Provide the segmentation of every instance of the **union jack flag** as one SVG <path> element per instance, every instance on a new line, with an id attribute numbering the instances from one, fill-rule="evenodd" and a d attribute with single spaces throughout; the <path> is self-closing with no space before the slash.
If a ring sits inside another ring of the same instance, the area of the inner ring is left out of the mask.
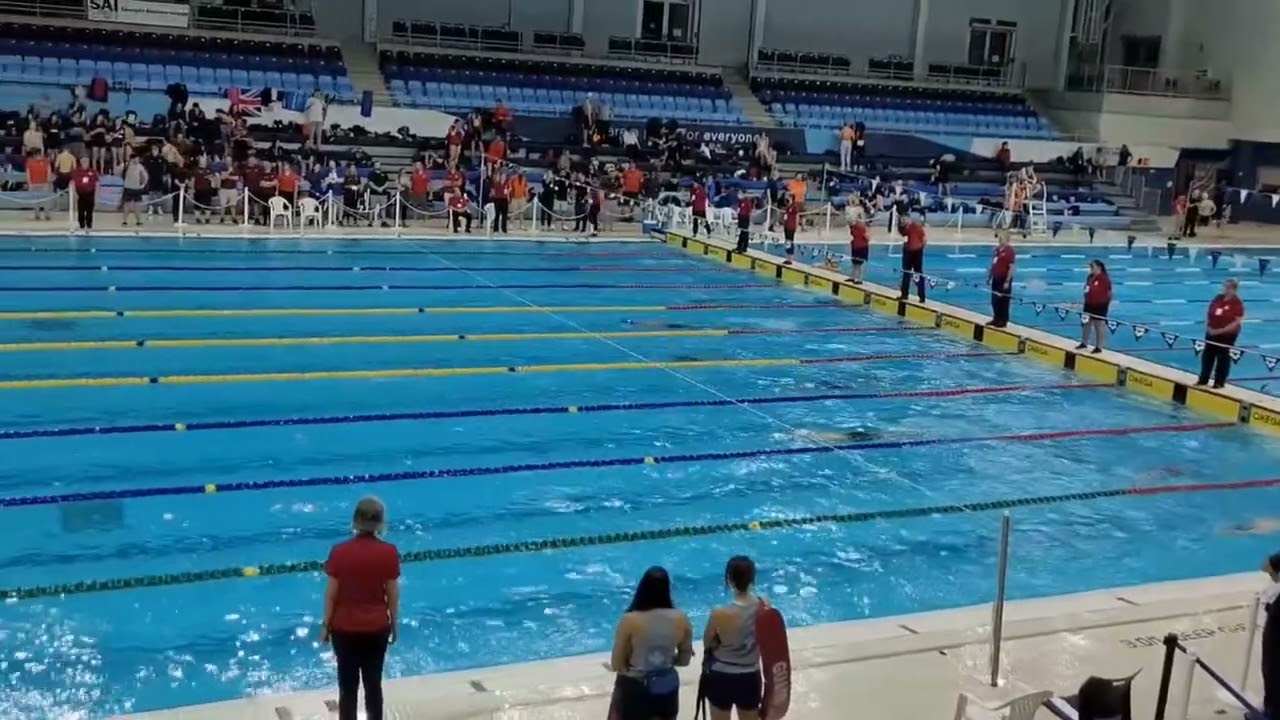
<path id="1" fill-rule="evenodd" d="M 233 115 L 250 116 L 260 116 L 264 108 L 263 90 L 248 90 L 232 87 L 227 90 L 227 97 L 229 101 L 229 110 Z"/>

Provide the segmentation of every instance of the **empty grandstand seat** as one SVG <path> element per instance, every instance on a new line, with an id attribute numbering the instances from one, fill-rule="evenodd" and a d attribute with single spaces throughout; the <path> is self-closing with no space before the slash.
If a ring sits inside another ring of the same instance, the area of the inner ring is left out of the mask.
<path id="1" fill-rule="evenodd" d="M 869 85 L 822 79 L 771 78 L 752 78 L 752 90 L 783 126 L 818 130 L 835 129 L 847 122 L 863 122 L 872 129 L 902 132 L 946 133 L 999 136 L 1013 138 L 1052 138 L 1052 130 L 1019 95 L 967 88 L 941 89 L 910 86 Z"/>
<path id="2" fill-rule="evenodd" d="M 321 78 L 329 77 L 341 100 L 354 100 L 338 46 L 273 40 L 251 40 L 131 30 L 42 26 L 19 22 L 0 22 L 0 56 L 26 57 L 31 65 L 15 66 L 8 76 L 20 82 L 71 84 L 84 81 L 85 76 L 102 75 L 112 82 L 129 83 L 140 89 L 161 90 L 170 82 L 185 82 L 194 94 L 213 94 L 238 81 L 249 82 L 248 69 L 256 70 L 260 79 L 282 89 L 308 89 L 322 83 Z"/>

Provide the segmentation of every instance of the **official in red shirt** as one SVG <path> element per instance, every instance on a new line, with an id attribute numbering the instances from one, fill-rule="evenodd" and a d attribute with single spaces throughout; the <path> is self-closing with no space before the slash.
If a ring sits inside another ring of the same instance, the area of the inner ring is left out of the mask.
<path id="1" fill-rule="evenodd" d="M 72 171 L 70 179 L 70 186 L 76 194 L 78 226 L 82 231 L 92 230 L 96 195 L 96 191 L 99 181 L 99 174 L 91 167 L 88 156 L 82 156 L 79 160 L 79 166 Z"/>
<path id="2" fill-rule="evenodd" d="M 916 281 L 918 301 L 923 304 L 926 299 L 926 278 L 923 272 L 924 251 L 927 243 L 924 225 L 920 222 L 911 220 L 904 215 L 899 222 L 899 232 L 905 239 L 902 251 L 900 294 L 899 300 L 907 300 L 912 279 Z"/>
<path id="3" fill-rule="evenodd" d="M 465 223 L 465 232 L 470 233 L 472 220 L 471 214 L 469 208 L 469 201 L 465 193 L 458 191 L 448 196 L 447 204 L 453 232 L 458 233 L 461 225 Z"/>
<path id="4" fill-rule="evenodd" d="M 869 257 L 869 249 L 870 239 L 868 225 L 860 218 L 850 224 L 851 239 L 850 244 L 850 252 L 852 267 L 852 271 L 850 279 L 854 284 L 862 284 L 866 263 Z"/>
<path id="5" fill-rule="evenodd" d="M 1239 336 L 1245 314 L 1245 305 L 1238 296 L 1238 280 L 1228 278 L 1223 285 L 1222 292 L 1213 298 L 1208 309 L 1206 320 L 1205 347 L 1201 353 L 1202 365 L 1197 385 L 1203 386 L 1208 384 L 1212 375 L 1214 388 L 1222 388 L 1226 383 L 1232 362 L 1230 354 Z"/>
<path id="6" fill-rule="evenodd" d="M 505 173 L 497 171 L 492 176 L 489 188 L 489 198 L 494 207 L 494 214 L 491 232 L 500 232 L 504 234 L 508 233 L 510 201 L 510 183 Z"/>
<path id="7" fill-rule="evenodd" d="M 693 187 L 691 195 L 691 209 L 692 231 L 693 236 L 697 237 L 700 221 L 706 228 L 709 237 L 711 233 L 711 229 L 707 217 L 708 196 L 705 188 L 701 183 L 696 183 Z M 624 172 L 624 181 L 625 183 L 626 177 Z M 632 171 L 629 168 L 627 172 Z"/>
<path id="8" fill-rule="evenodd" d="M 991 265 L 989 269 L 988 280 L 990 284 L 993 318 L 986 325 L 997 328 L 1005 328 L 1009 321 L 1012 292 L 1012 283 L 1016 260 L 1016 253 L 1010 242 L 1010 234 L 1008 230 L 997 231 L 997 246 L 994 251 Z"/>
<path id="9" fill-rule="evenodd" d="M 794 255 L 795 247 L 795 234 L 799 224 L 800 208 L 800 203 L 793 197 L 789 199 L 784 211 L 783 222 L 784 238 L 786 242 L 785 251 L 787 259 L 784 264 L 790 264 Z"/>
<path id="10" fill-rule="evenodd" d="M 355 720 L 357 716 L 357 697 L 363 680 L 366 716 L 371 719 L 383 718 L 382 672 L 388 645 L 395 642 L 398 625 L 400 561 L 396 546 L 379 539 L 385 529 L 386 507 L 377 498 L 367 497 L 359 501 L 353 514 L 352 527 L 355 537 L 333 547 L 325 564 L 325 572 L 329 577 L 324 596 L 324 622 L 321 640 L 332 644 L 337 664 L 339 720 Z"/>
<path id="11" fill-rule="evenodd" d="M 747 252 L 749 245 L 749 234 L 750 230 L 751 216 L 755 208 L 755 199 L 750 196 L 745 196 L 740 199 L 738 209 L 737 216 L 739 233 L 735 251 L 741 254 Z"/>
<path id="12" fill-rule="evenodd" d="M 427 206 L 427 199 L 430 183 L 430 176 L 423 162 L 416 161 L 410 179 L 409 203 L 412 208 L 419 211 L 424 211 Z"/>
<path id="13" fill-rule="evenodd" d="M 1079 350 L 1088 349 L 1091 332 L 1094 337 L 1094 346 L 1093 354 L 1099 354 L 1103 351 L 1106 334 L 1106 321 L 1112 296 L 1112 285 L 1105 265 L 1099 258 L 1089 262 L 1089 274 L 1086 280 L 1082 311 L 1082 336 L 1081 343 L 1075 347 Z"/>

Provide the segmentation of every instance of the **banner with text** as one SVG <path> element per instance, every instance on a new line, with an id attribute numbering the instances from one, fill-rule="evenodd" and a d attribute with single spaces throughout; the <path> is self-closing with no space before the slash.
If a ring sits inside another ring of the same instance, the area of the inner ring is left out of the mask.
<path id="1" fill-rule="evenodd" d="M 178 28 L 188 28 L 190 19 L 190 4 L 147 0 L 86 0 L 86 16 L 89 21 L 121 23 Z"/>

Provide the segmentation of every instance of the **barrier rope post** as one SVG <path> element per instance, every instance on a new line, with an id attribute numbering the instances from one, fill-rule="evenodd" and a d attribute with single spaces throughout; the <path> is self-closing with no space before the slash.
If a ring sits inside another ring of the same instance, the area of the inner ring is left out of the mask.
<path id="1" fill-rule="evenodd" d="M 181 231 L 186 227 L 185 218 L 185 183 L 178 184 L 178 193 L 175 201 L 177 204 L 177 216 L 176 225 Z"/>
<path id="2" fill-rule="evenodd" d="M 1198 664 L 1198 657 L 1194 651 L 1186 650 L 1183 660 L 1184 664 L 1182 676 L 1182 681 L 1176 701 L 1173 717 L 1177 720 L 1188 720 L 1189 710 L 1195 672 Z"/>
<path id="3" fill-rule="evenodd" d="M 990 686 L 999 688 L 999 679 L 1002 644 L 1004 608 L 1005 604 L 1008 559 L 1011 525 L 1011 516 L 1007 511 L 1002 514 L 1000 540 L 997 569 L 996 593 L 992 608 L 992 630 L 990 660 Z"/>
<path id="4" fill-rule="evenodd" d="M 247 187 L 243 192 L 242 219 L 241 226 L 247 229 L 249 227 L 250 207 L 251 198 Z"/>
<path id="5" fill-rule="evenodd" d="M 393 214 L 394 229 L 396 236 L 400 236 L 402 229 L 402 223 L 401 219 L 402 213 L 401 209 L 402 197 L 402 190 L 398 188 L 394 196 L 392 201 L 394 209 Z"/>
<path id="6" fill-rule="evenodd" d="M 337 226 L 336 214 L 337 204 L 331 189 L 326 192 L 327 207 L 326 212 L 328 216 L 328 227 L 332 228 Z"/>
<path id="7" fill-rule="evenodd" d="M 1242 665 L 1240 688 L 1241 694 L 1246 694 L 1248 682 L 1250 676 L 1251 664 L 1255 640 L 1258 629 L 1258 616 L 1262 609 L 1262 601 L 1261 594 L 1256 594 L 1250 608 L 1250 613 L 1247 624 L 1245 655 Z"/>
<path id="8" fill-rule="evenodd" d="M 1178 636 L 1172 632 L 1164 636 L 1163 643 L 1165 648 L 1153 720 L 1165 720 L 1166 712 L 1175 656 L 1178 645 Z"/>
<path id="9" fill-rule="evenodd" d="M 823 238 L 828 240 L 831 236 L 833 208 L 833 203 L 828 201 L 825 205 L 825 229 L 823 233 Z"/>
<path id="10" fill-rule="evenodd" d="M 67 196 L 68 214 L 68 224 L 69 232 L 73 232 L 78 228 L 77 215 L 77 206 L 75 194 L 68 188 L 65 192 Z"/>

